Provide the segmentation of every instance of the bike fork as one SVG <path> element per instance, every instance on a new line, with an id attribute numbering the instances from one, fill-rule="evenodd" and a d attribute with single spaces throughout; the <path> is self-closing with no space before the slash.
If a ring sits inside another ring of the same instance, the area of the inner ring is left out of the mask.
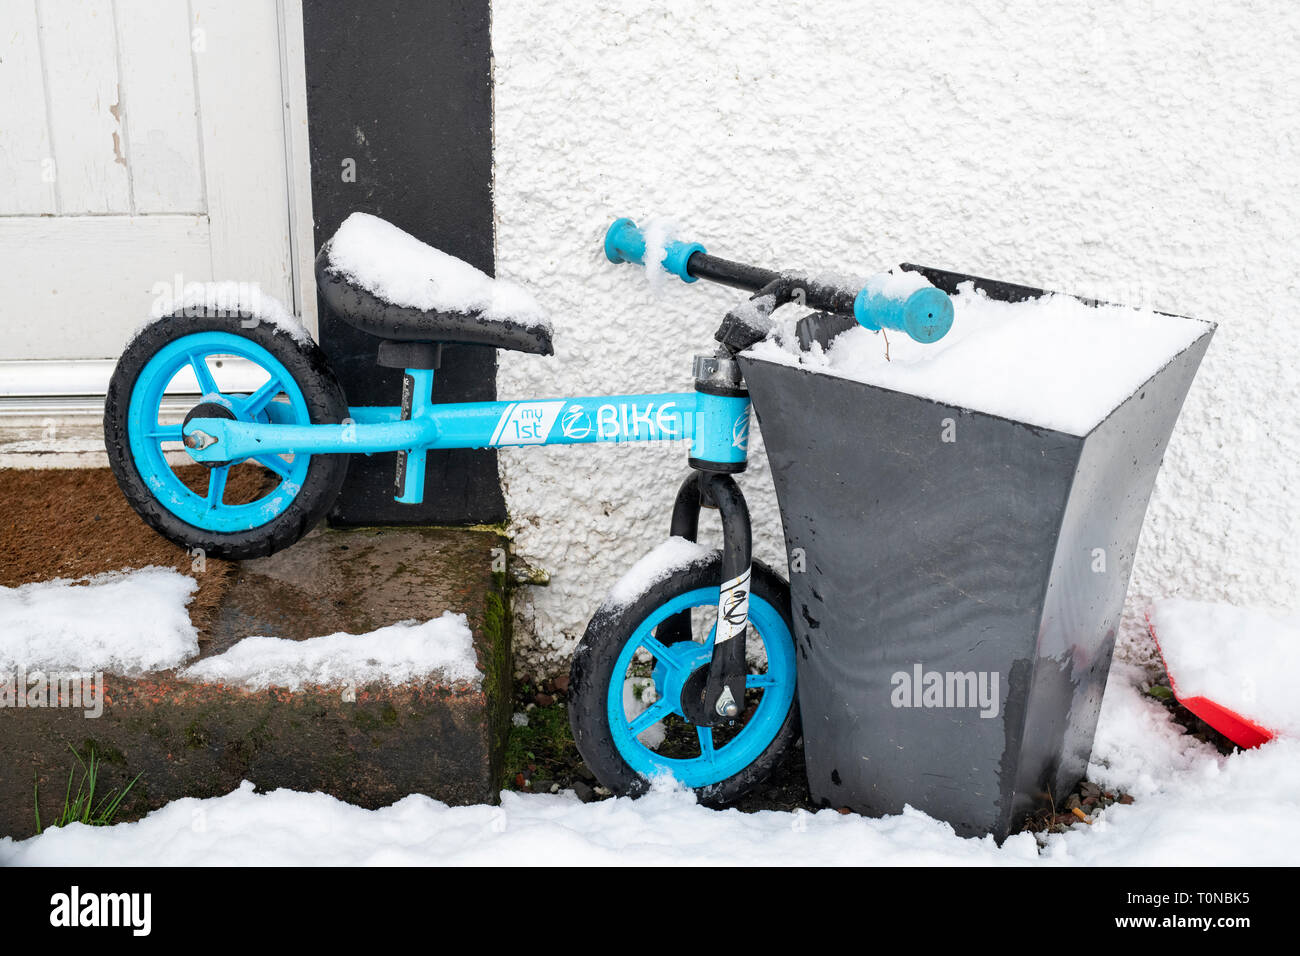
<path id="1" fill-rule="evenodd" d="M 699 471 L 691 473 L 679 490 L 672 515 L 671 534 L 694 541 L 697 537 L 700 507 L 713 507 L 719 511 L 723 533 L 722 573 L 713 652 L 700 700 L 683 700 L 684 709 L 695 711 L 685 715 L 698 725 L 712 726 L 734 722 L 743 708 L 746 671 L 746 639 L 752 558 L 752 536 L 749 512 L 743 494 L 729 474 Z M 663 622 L 658 629 L 665 644 L 691 639 L 689 611 L 684 611 Z"/>

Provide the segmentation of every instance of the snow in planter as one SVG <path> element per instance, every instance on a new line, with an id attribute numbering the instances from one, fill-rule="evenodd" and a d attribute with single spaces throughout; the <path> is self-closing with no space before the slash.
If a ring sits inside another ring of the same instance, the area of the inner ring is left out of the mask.
<path id="1" fill-rule="evenodd" d="M 1300 615 L 1249 609 L 1171 597 L 1154 603 L 1149 615 L 1163 657 L 1180 697 L 1203 697 L 1277 733 L 1300 738 Z"/>
<path id="2" fill-rule="evenodd" d="M 877 333 L 857 326 L 837 336 L 826 351 L 815 343 L 810 351 L 800 350 L 793 328 L 797 315 L 776 323 L 769 338 L 747 351 L 751 357 L 803 368 L 1080 436 L 1088 433 L 1162 367 L 1208 329 L 1206 322 L 1117 306 L 1091 306 L 1069 296 L 1051 294 L 1013 304 L 990 299 L 966 281 L 952 298 L 955 318 L 950 332 L 938 342 L 923 345 L 902 334 Z M 893 297 L 902 297 L 929 283 L 917 273 L 899 270 L 867 281 Z M 888 359 L 883 337 L 888 334 Z"/>
<path id="3" fill-rule="evenodd" d="M 176 800 L 138 822 L 97 829 L 73 824 L 21 842 L 0 838 L 0 865 L 89 865 L 106 861 L 127 865 L 270 865 L 517 864 L 625 865 L 686 864 L 713 866 L 815 864 L 974 865 L 1283 865 L 1300 863 L 1300 831 L 1293 825 L 1300 808 L 1300 741 L 1280 740 L 1227 757 L 1184 733 L 1163 707 L 1139 692 L 1137 670 L 1117 664 L 1106 693 L 1089 778 L 1136 795 L 1136 804 L 1111 806 L 1060 835 L 1013 835 L 999 848 L 992 838 L 958 838 L 949 826 L 910 808 L 897 815 L 873 819 L 824 810 L 814 813 L 716 811 L 698 805 L 692 795 L 659 781 L 646 797 L 583 804 L 571 791 L 552 795 L 503 793 L 501 806 L 452 807 L 423 796 L 409 796 L 384 809 L 365 810 L 323 794 L 280 790 L 258 795 L 248 783 L 220 798 Z M 206 826 L 192 826 L 199 813 Z"/>
<path id="4" fill-rule="evenodd" d="M 224 652 L 202 660 L 180 672 L 180 677 L 189 681 L 238 685 L 253 691 L 279 686 L 296 692 L 306 686 L 334 686 L 380 682 L 395 684 L 419 681 L 480 687 L 483 674 L 477 668 L 473 637 L 464 614 L 445 612 L 441 617 L 422 623 L 402 622 L 362 635 L 339 633 L 299 641 L 258 635 L 243 639 Z"/>
<path id="5" fill-rule="evenodd" d="M 0 589 L 0 673 L 26 670 L 102 672 L 128 676 L 177 666 L 198 654 L 198 636 L 186 609 L 198 585 L 194 579 L 169 568 L 151 567 L 127 572 L 113 572 L 75 581 L 60 579 Z"/>
<path id="6" fill-rule="evenodd" d="M 529 329 L 551 331 L 550 323 L 543 308 L 526 289 L 514 283 L 491 277 L 464 261 L 424 243 L 383 219 L 360 212 L 349 215 L 326 247 L 330 268 L 387 303 L 418 310 L 477 312 L 485 319 L 522 325 Z"/>

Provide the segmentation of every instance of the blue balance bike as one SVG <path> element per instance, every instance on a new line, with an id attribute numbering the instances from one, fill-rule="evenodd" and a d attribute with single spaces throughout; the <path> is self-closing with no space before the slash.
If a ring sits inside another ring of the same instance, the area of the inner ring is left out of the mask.
<path id="1" fill-rule="evenodd" d="M 105 413 L 106 446 L 117 482 L 136 511 L 158 532 L 185 548 L 232 560 L 265 555 L 293 544 L 324 517 L 339 493 L 351 454 L 397 453 L 395 500 L 414 504 L 422 501 L 426 452 L 452 448 L 690 440 L 689 474 L 679 488 L 671 519 L 671 538 L 614 589 L 595 613 L 571 663 L 570 718 L 578 750 L 600 782 L 617 794 L 641 793 L 656 775 L 669 774 L 713 805 L 734 801 L 765 779 L 797 736 L 796 670 L 788 585 L 774 570 L 751 559 L 751 525 L 745 500 L 732 476 L 746 468 L 751 403 L 735 355 L 766 336 L 773 310 L 791 302 L 814 310 L 799 323 L 799 335 L 822 339 L 855 324 L 904 332 L 922 343 L 939 340 L 952 324 L 952 304 L 944 293 L 929 286 L 900 299 L 787 273 L 711 257 L 700 244 L 673 240 L 663 247 L 662 269 L 689 283 L 703 278 L 751 293 L 720 325 L 716 352 L 694 357 L 694 389 L 679 393 L 436 404 L 432 392 L 443 343 L 463 343 L 551 355 L 550 327 L 473 310 L 428 309 L 396 304 L 338 266 L 327 243 L 315 263 L 322 299 L 340 319 L 379 338 L 379 364 L 405 370 L 400 406 L 350 407 L 324 354 L 310 336 L 271 320 L 256 308 L 185 307 L 144 327 L 128 345 L 112 377 Z M 631 220 L 619 219 L 606 232 L 605 253 L 613 263 L 642 263 L 646 239 Z M 722 548 L 694 545 L 703 506 L 720 512 Z"/>

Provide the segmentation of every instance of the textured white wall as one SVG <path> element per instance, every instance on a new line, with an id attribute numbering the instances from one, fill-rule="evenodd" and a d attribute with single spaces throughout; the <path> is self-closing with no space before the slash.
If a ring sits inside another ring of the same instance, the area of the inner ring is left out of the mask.
<path id="1" fill-rule="evenodd" d="M 497 0 L 494 11 L 498 260 L 500 273 L 527 281 L 552 309 L 557 328 L 555 358 L 501 354 L 501 397 L 689 389 L 691 353 L 711 350 L 711 333 L 736 294 L 715 287 L 671 285 L 656 294 L 633 267 L 609 265 L 600 253 L 603 229 L 616 215 L 672 217 L 718 255 L 773 266 L 873 270 L 906 260 L 1212 319 L 1222 325 L 1183 412 L 1152 501 L 1130 593 L 1130 611 L 1168 594 L 1294 608 L 1300 576 L 1300 488 L 1297 311 L 1300 306 L 1300 107 L 1300 60 L 1295 54 L 1300 8 L 1290 2 L 1015 2 L 940 0 L 915 5 L 841 0 L 691 0 L 664 4 L 577 0 L 546 4 Z M 521 599 L 521 662 L 528 671 L 558 673 L 606 588 L 666 533 L 671 496 L 686 467 L 684 447 L 665 445 L 507 451 L 501 464 L 519 552 L 549 571 L 553 582 Z M 760 443 L 742 483 L 755 514 L 758 554 L 781 562 L 780 526 Z"/>

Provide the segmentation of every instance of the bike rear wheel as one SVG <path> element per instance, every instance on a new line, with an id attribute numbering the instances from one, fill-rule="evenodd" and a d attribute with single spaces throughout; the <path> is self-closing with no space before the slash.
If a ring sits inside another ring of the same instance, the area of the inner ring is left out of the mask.
<path id="1" fill-rule="evenodd" d="M 347 401 L 321 350 L 308 336 L 296 337 L 273 325 L 234 315 L 171 315 L 147 325 L 127 346 L 110 381 L 104 416 L 105 440 L 111 468 L 128 502 L 152 528 L 178 545 L 220 558 L 237 559 L 264 556 L 292 544 L 322 519 L 336 498 L 347 471 L 347 455 L 268 455 L 207 465 L 194 464 L 182 444 L 182 428 L 187 417 L 225 417 L 241 421 L 305 425 L 342 422 L 347 415 Z"/>

